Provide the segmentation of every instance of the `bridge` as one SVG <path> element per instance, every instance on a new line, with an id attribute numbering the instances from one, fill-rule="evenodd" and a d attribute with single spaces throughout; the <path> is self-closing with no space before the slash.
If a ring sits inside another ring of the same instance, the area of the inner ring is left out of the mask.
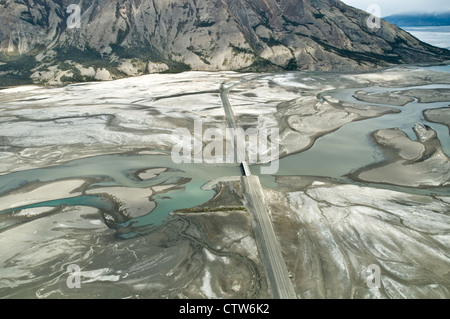
<path id="1" fill-rule="evenodd" d="M 244 162 L 241 162 L 241 168 L 243 176 L 250 176 L 252 175 L 250 170 L 249 166 L 246 161 L 242 161 Z"/>
<path id="2" fill-rule="evenodd" d="M 264 193 L 258 176 L 252 175 L 248 163 L 242 159 L 238 159 L 242 172 L 241 182 L 247 209 L 251 217 L 256 241 L 263 265 L 264 265 L 269 286 L 274 298 L 281 299 L 296 299 L 297 297 L 282 254 L 280 245 L 273 228 L 273 224 L 264 199 Z M 221 97 L 228 123 L 230 128 L 237 128 L 237 123 L 228 98 L 228 94 L 234 85 L 224 89 L 222 85 Z"/>

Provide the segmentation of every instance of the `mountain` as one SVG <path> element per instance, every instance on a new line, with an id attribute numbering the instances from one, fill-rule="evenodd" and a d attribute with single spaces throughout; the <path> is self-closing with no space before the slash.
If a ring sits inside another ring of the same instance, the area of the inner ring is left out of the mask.
<path id="1" fill-rule="evenodd" d="M 400 27 L 421 26 L 450 26 L 450 12 L 446 12 L 444 13 L 427 13 L 405 14 L 401 14 L 393 15 L 383 18 L 386 20 Z"/>
<path id="2" fill-rule="evenodd" d="M 356 9 L 336 0 L 79 0 L 79 7 L 67 9 L 75 0 L 0 0 L 0 65 L 1 85 L 13 85 L 18 83 L 33 82 L 53 84 L 91 80 L 104 80 L 155 72 L 174 72 L 188 70 L 230 70 L 253 71 L 304 70 L 366 70 L 393 64 L 431 62 L 450 60 L 450 51 L 433 47 L 418 40 L 389 22 L 381 20 L 381 28 L 371 29 L 367 23 L 368 13 Z M 78 12 L 81 19 L 76 19 Z M 72 27 L 79 22 L 79 27 Z"/>

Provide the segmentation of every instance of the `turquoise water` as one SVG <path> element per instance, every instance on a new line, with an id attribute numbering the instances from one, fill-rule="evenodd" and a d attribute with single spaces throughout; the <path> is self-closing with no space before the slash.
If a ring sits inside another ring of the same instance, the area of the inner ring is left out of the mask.
<path id="1" fill-rule="evenodd" d="M 157 206 L 151 213 L 140 217 L 134 218 L 122 224 L 119 224 L 120 227 L 131 227 L 131 230 L 125 234 L 121 235 L 122 238 L 129 238 L 151 229 L 156 226 L 161 224 L 169 215 L 172 212 L 178 209 L 193 207 L 200 205 L 211 199 L 215 193 L 213 190 L 202 190 L 201 187 L 206 183 L 202 182 L 191 182 L 186 184 L 185 188 L 173 191 L 166 194 L 157 195 L 151 198 L 156 202 Z"/>
<path id="2" fill-rule="evenodd" d="M 210 165 L 180 164 L 174 164 L 169 156 L 159 155 L 106 155 L 77 160 L 60 166 L 17 172 L 6 175 L 0 177 L 0 196 L 28 183 L 35 182 L 48 182 L 67 179 L 96 179 L 101 181 L 91 183 L 90 188 L 100 186 L 119 186 L 137 188 L 146 188 L 157 185 L 180 184 L 177 188 L 167 191 L 160 195 L 154 195 L 149 199 L 156 202 L 156 207 L 149 214 L 129 220 L 127 223 L 120 224 L 116 226 L 131 228 L 128 237 L 138 233 L 138 229 L 142 228 L 146 230 L 159 225 L 166 219 L 173 210 L 198 206 L 213 198 L 215 190 L 201 190 L 202 186 L 209 181 L 224 176 L 240 176 L 240 167 L 232 165 L 215 167 Z M 87 195 L 48 201 L 19 207 L 0 212 L 2 214 L 21 209 L 37 207 L 57 207 L 62 205 L 77 206 L 89 206 L 108 211 L 114 209 L 114 203 L 107 198 L 101 196 Z M 133 172 L 144 169 L 157 168 L 167 167 L 170 169 L 151 179 L 141 180 L 133 177 Z"/>
<path id="3" fill-rule="evenodd" d="M 134 188 L 146 188 L 158 185 L 173 184 L 180 184 L 178 188 L 153 196 L 149 199 L 156 202 L 156 208 L 147 214 L 130 220 L 117 226 L 123 229 L 122 237 L 126 238 L 135 236 L 162 223 L 173 210 L 198 206 L 213 198 L 215 191 L 200 189 L 204 184 L 219 177 L 237 176 L 241 174 L 239 167 L 234 165 L 217 166 L 190 164 L 174 164 L 169 155 L 105 155 L 76 160 L 61 166 L 23 171 L 0 176 L 0 196 L 29 183 L 36 182 L 42 183 L 68 179 L 88 179 L 91 183 L 90 188 L 118 186 Z M 330 177 L 340 181 L 351 182 L 345 176 L 355 170 L 380 161 L 383 157 L 370 139 L 370 134 L 377 129 L 398 127 L 406 132 L 412 139 L 416 138 L 412 128 L 416 122 L 429 125 L 437 131 L 445 152 L 450 156 L 450 144 L 449 131 L 446 126 L 425 121 L 423 117 L 423 110 L 433 108 L 447 107 L 449 102 L 424 104 L 414 102 L 402 107 L 396 107 L 402 113 L 385 115 L 381 117 L 349 123 L 336 131 L 319 138 L 312 148 L 302 153 L 291 155 L 280 160 L 278 175 L 300 175 Z M 62 205 L 95 207 L 106 211 L 116 209 L 110 199 L 100 196 L 87 195 L 48 201 L 15 208 L 14 210 L 37 207 L 57 207 Z M 361 103 L 352 97 L 353 93 L 360 88 L 349 88 L 322 93 L 348 102 Z M 162 167 L 170 169 L 153 178 L 142 181 L 134 177 L 133 173 L 139 170 Z M 276 187 L 273 176 L 261 175 L 261 181 L 265 187 Z M 429 67 L 432 71 L 450 72 L 450 66 Z M 363 89 L 370 92 L 386 91 L 386 88 L 372 87 Z M 450 88 L 448 85 L 420 86 L 420 88 Z M 259 174 L 259 166 L 251 166 L 253 174 Z M 410 88 L 391 88 L 391 90 L 401 90 Z M 10 209 L 0 214 L 14 211 Z M 303 77 L 305 73 L 298 73 Z"/>

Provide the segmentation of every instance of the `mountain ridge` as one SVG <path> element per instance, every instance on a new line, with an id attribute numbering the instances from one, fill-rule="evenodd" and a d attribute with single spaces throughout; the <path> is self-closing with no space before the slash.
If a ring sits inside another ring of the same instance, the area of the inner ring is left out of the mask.
<path id="1" fill-rule="evenodd" d="M 21 82 L 56 84 L 94 80 L 106 80 L 157 72 L 176 72 L 190 70 L 215 71 L 223 70 L 248 71 L 317 70 L 343 70 L 348 71 L 367 70 L 402 63 L 432 63 L 450 60 L 450 51 L 433 47 L 422 42 L 385 20 L 380 20 L 380 28 L 370 29 L 367 23 L 368 13 L 348 6 L 337 0 L 118 0 L 79 0 L 80 23 L 79 27 L 70 28 L 75 11 L 66 10 L 73 0 L 0 0 L 0 73 L 4 79 L 2 85 Z"/>

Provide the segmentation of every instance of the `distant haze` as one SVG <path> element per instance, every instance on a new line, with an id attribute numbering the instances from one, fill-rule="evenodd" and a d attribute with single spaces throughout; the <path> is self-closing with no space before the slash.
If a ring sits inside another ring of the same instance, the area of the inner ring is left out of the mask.
<path id="1" fill-rule="evenodd" d="M 381 10 L 381 17 L 385 17 L 390 15 L 402 13 L 433 12 L 443 12 L 450 11 L 450 0 L 426 0 L 428 1 L 420 0 L 361 0 L 341 0 L 346 4 L 354 7 L 359 9 L 366 10 L 370 4 L 376 4 L 380 6 Z"/>

